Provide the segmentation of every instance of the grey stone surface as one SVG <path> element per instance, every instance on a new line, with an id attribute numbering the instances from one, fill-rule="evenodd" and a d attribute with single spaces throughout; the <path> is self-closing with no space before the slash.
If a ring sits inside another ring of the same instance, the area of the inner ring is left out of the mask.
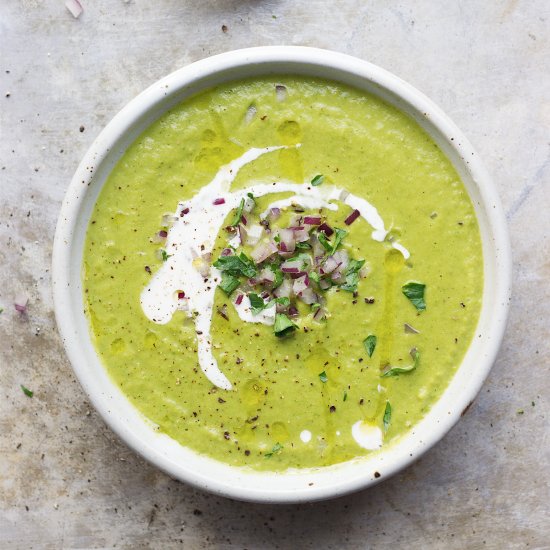
<path id="1" fill-rule="evenodd" d="M 0 548 L 168 548 L 183 543 L 184 548 L 550 548 L 549 366 L 550 362 L 550 215 L 550 3 L 546 0 L 459 0 L 454 2 L 381 0 L 269 0 L 82 0 L 85 11 L 77 21 L 66 11 L 63 0 L 1 0 L 0 7 L 0 281 L 0 465 Z M 56 218 L 64 192 L 81 156 L 104 125 L 126 102 L 158 78 L 193 60 L 239 47 L 285 43 L 323 47 L 353 54 L 394 72 L 432 97 L 472 140 L 493 175 L 507 214 L 514 253 L 514 293 L 510 320 L 501 353 L 483 389 L 466 415 L 442 442 L 409 469 L 372 489 L 331 502 L 296 506 L 262 506 L 239 503 L 201 493 L 167 477 L 129 451 L 110 431 L 92 409 L 73 375 L 57 335 L 52 310 L 50 260 Z M 16 313 L 12 302 L 20 292 L 30 297 L 27 316 Z M 21 392 L 20 383 L 35 391 L 32 400 Z"/>

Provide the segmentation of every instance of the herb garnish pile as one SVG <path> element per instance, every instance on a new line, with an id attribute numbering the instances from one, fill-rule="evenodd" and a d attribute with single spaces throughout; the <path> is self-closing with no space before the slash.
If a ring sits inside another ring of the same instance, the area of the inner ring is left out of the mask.
<path id="1" fill-rule="evenodd" d="M 291 333 L 298 327 L 295 322 L 302 314 L 311 315 L 315 321 L 325 320 L 328 314 L 326 307 L 326 293 L 333 287 L 352 293 L 356 292 L 361 278 L 366 276 L 365 260 L 351 258 L 348 252 L 342 245 L 348 232 L 341 228 L 331 227 L 321 213 L 305 214 L 304 209 L 297 205 L 293 209 L 294 213 L 287 224 L 276 224 L 283 214 L 279 208 L 271 208 L 266 216 L 256 215 L 255 210 L 256 204 L 253 196 L 249 193 L 247 198 L 242 200 L 232 216 L 231 223 L 226 229 L 233 244 L 238 240 L 238 246 L 227 246 L 213 265 L 222 272 L 220 287 L 229 297 L 236 293 L 235 305 L 240 305 L 245 295 L 248 297 L 254 316 L 273 307 L 274 335 L 281 337 Z M 316 176 L 314 185 L 319 185 L 321 176 Z M 243 250 L 246 245 L 249 255 Z"/>

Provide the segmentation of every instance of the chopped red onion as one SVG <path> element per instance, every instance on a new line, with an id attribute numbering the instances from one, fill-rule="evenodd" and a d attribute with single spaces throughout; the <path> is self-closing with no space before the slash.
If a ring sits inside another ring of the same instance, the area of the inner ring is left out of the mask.
<path id="1" fill-rule="evenodd" d="M 318 297 L 315 293 L 312 288 L 307 288 L 301 293 L 300 298 L 300 300 L 306 304 L 310 305 L 315 303 L 318 301 Z"/>
<path id="2" fill-rule="evenodd" d="M 286 261 L 281 264 L 281 270 L 285 273 L 297 273 L 301 271 L 301 267 L 302 263 L 300 260 L 292 260 L 290 261 Z"/>
<path id="3" fill-rule="evenodd" d="M 221 256 L 229 256 L 233 255 L 233 250 L 230 248 L 224 248 L 221 253 Z"/>
<path id="4" fill-rule="evenodd" d="M 165 227 L 169 227 L 173 225 L 177 219 L 177 217 L 172 214 L 164 214 L 161 219 L 161 226 Z"/>
<path id="5" fill-rule="evenodd" d="M 295 248 L 296 241 L 294 233 L 291 229 L 281 229 L 277 232 L 280 238 L 280 250 L 284 252 L 294 252 Z"/>
<path id="6" fill-rule="evenodd" d="M 236 305 L 240 305 L 242 303 L 244 295 L 243 294 L 239 294 L 236 299 L 235 302 Z"/>
<path id="7" fill-rule="evenodd" d="M 313 319 L 316 321 L 320 321 L 326 318 L 326 310 L 322 307 L 321 307 L 317 309 L 313 316 Z"/>
<path id="8" fill-rule="evenodd" d="M 83 8 L 81 4 L 78 0 L 66 0 L 65 5 L 68 10 L 69 10 L 73 17 L 77 19 L 82 14 L 83 10 Z"/>
<path id="9" fill-rule="evenodd" d="M 183 208 L 180 213 L 180 217 L 182 217 L 187 214 L 188 214 L 190 210 L 187 206 L 186 208 Z"/>
<path id="10" fill-rule="evenodd" d="M 365 278 L 368 276 L 368 268 L 366 265 L 362 265 L 364 266 L 359 270 L 359 274 L 360 278 L 364 279 Z"/>
<path id="11" fill-rule="evenodd" d="M 263 229 L 261 225 L 255 224 L 249 227 L 247 231 L 246 244 L 253 246 L 257 244 L 262 237 Z"/>
<path id="12" fill-rule="evenodd" d="M 17 295 L 14 301 L 14 307 L 18 312 L 23 314 L 26 313 L 28 301 L 28 297 L 21 295 Z"/>
<path id="13" fill-rule="evenodd" d="M 210 266 L 209 262 L 205 258 L 201 256 L 202 257 L 198 257 L 193 260 L 193 265 L 196 270 L 202 275 L 200 276 L 206 277 L 209 275 L 210 271 Z"/>
<path id="14" fill-rule="evenodd" d="M 324 279 L 321 279 L 319 282 L 319 286 L 322 290 L 326 290 L 330 288 L 332 286 L 330 282 Z"/>
<path id="15" fill-rule="evenodd" d="M 280 286 L 276 288 L 273 292 L 273 294 L 277 297 L 286 297 L 290 298 L 290 297 L 292 293 L 292 284 L 290 280 L 286 279 L 284 279 Z"/>
<path id="16" fill-rule="evenodd" d="M 245 227 L 241 224 L 242 225 L 239 225 L 237 229 L 239 237 L 239 240 L 241 244 L 245 244 L 246 243 L 247 235 L 247 231 Z"/>
<path id="17" fill-rule="evenodd" d="M 344 272 L 349 264 L 349 258 L 348 254 L 346 250 L 340 249 L 333 254 L 333 257 L 337 262 L 339 266 L 339 271 Z"/>
<path id="18" fill-rule="evenodd" d="M 320 225 L 321 223 L 321 217 L 313 216 L 305 216 L 303 220 L 303 223 L 307 225 Z"/>
<path id="19" fill-rule="evenodd" d="M 345 219 L 344 223 L 347 225 L 351 225 L 360 215 L 360 211 L 356 209 Z"/>
<path id="20" fill-rule="evenodd" d="M 319 225 L 318 229 L 324 233 L 325 233 L 326 236 L 329 237 L 334 233 L 333 229 L 326 223 L 321 223 L 323 224 Z"/>
<path id="21" fill-rule="evenodd" d="M 178 291 L 178 299 L 180 299 L 180 300 L 185 298 L 185 292 L 183 291 Z"/>
<path id="22" fill-rule="evenodd" d="M 310 236 L 308 230 L 303 227 L 299 227 L 297 228 L 293 228 L 294 234 L 297 243 L 298 242 L 305 242 L 309 240 Z"/>
<path id="23" fill-rule="evenodd" d="M 224 198 L 217 198 L 213 201 L 213 205 L 222 205 L 226 202 Z"/>
<path id="24" fill-rule="evenodd" d="M 300 296 L 304 290 L 305 291 L 308 287 L 306 283 L 306 277 L 305 275 L 295 280 L 293 284 L 293 291 L 295 295 Z"/>
<path id="25" fill-rule="evenodd" d="M 320 273 L 323 274 L 329 274 L 339 267 L 339 262 L 333 257 L 335 256 L 329 256 L 322 265 L 320 269 Z"/>
<path id="26" fill-rule="evenodd" d="M 245 225 L 246 227 L 247 223 L 247 219 L 243 214 L 241 217 L 241 223 Z"/>
<path id="27" fill-rule="evenodd" d="M 297 317 L 299 313 L 298 309 L 294 306 L 290 306 L 288 309 L 288 315 L 291 317 Z"/>
<path id="28" fill-rule="evenodd" d="M 158 232 L 151 238 L 151 242 L 158 244 L 163 242 L 166 240 L 168 233 L 164 230 L 162 230 Z"/>
<path id="29" fill-rule="evenodd" d="M 265 268 L 261 270 L 259 274 L 259 278 L 262 283 L 273 283 L 275 280 L 275 275 L 271 269 Z"/>
<path id="30" fill-rule="evenodd" d="M 273 221 L 279 218 L 281 214 L 281 210 L 279 208 L 275 207 L 273 208 L 271 208 L 268 214 L 268 217 Z"/>
<path id="31" fill-rule="evenodd" d="M 255 202 L 253 198 L 252 198 L 248 196 L 244 198 L 243 212 L 251 213 L 255 206 Z"/>
<path id="32" fill-rule="evenodd" d="M 277 252 L 277 248 L 272 242 L 266 243 L 261 242 L 251 251 L 250 255 L 252 259 L 256 264 L 260 264 L 275 253 Z"/>

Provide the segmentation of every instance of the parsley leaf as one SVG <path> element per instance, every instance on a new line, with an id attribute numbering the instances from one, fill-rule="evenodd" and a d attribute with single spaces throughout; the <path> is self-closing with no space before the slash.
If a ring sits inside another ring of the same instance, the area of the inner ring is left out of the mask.
<path id="1" fill-rule="evenodd" d="M 391 422 L 392 409 L 391 405 L 389 401 L 386 401 L 386 405 L 383 417 L 383 422 L 384 430 L 386 433 L 388 429 Z"/>
<path id="2" fill-rule="evenodd" d="M 237 276 L 242 275 L 246 277 L 254 277 L 257 273 L 256 267 L 251 259 L 246 256 L 242 251 L 239 255 L 225 256 L 221 256 L 213 265 L 221 271 L 229 273 L 230 275 Z"/>
<path id="3" fill-rule="evenodd" d="M 230 225 L 231 227 L 235 227 L 238 226 L 241 221 L 242 215 L 243 210 L 245 201 L 244 198 L 242 198 L 239 205 L 237 209 L 234 217 Z"/>
<path id="4" fill-rule="evenodd" d="M 322 372 L 318 374 L 320 375 L 318 375 L 321 382 L 326 383 L 328 381 L 328 377 L 325 371 Z"/>
<path id="5" fill-rule="evenodd" d="M 334 239 L 332 242 L 328 240 L 324 232 L 320 231 L 318 232 L 317 237 L 320 243 L 327 252 L 331 255 L 335 252 L 340 245 L 342 241 L 348 233 L 348 232 L 342 229 L 335 228 L 334 232 L 335 234 Z"/>
<path id="6" fill-rule="evenodd" d="M 311 249 L 311 245 L 307 242 L 298 242 L 295 244 L 295 248 L 299 250 Z"/>
<path id="7" fill-rule="evenodd" d="M 162 249 L 161 252 L 161 257 L 163 262 L 166 262 L 171 256 L 165 251 L 167 250 Z"/>
<path id="8" fill-rule="evenodd" d="M 320 174 L 317 174 L 311 181 L 311 185 L 314 186 L 318 186 L 322 184 L 324 180 L 324 176 Z"/>
<path id="9" fill-rule="evenodd" d="M 383 377 L 397 376 L 396 375 L 408 373 L 416 369 L 418 366 L 420 358 L 420 354 L 417 350 L 414 359 L 414 363 L 411 365 L 403 367 L 391 367 L 387 370 L 380 375 Z"/>
<path id="10" fill-rule="evenodd" d="M 290 299 L 287 297 L 281 297 L 277 298 L 273 299 L 275 300 L 270 301 L 268 305 L 273 303 L 282 305 L 284 307 L 288 307 L 290 304 Z"/>
<path id="11" fill-rule="evenodd" d="M 332 249 L 332 245 L 326 236 L 324 232 L 319 232 L 317 236 L 320 243 L 327 252 L 331 253 Z"/>
<path id="12" fill-rule="evenodd" d="M 275 277 L 275 279 L 273 283 L 273 289 L 277 288 L 278 287 L 282 284 L 284 276 L 282 271 L 278 265 L 276 264 L 271 264 L 266 267 L 271 270 Z"/>
<path id="13" fill-rule="evenodd" d="M 343 400 L 344 402 L 347 401 L 347 397 L 348 397 L 347 391 L 344 391 L 343 396 Z"/>
<path id="14" fill-rule="evenodd" d="M 370 358 L 373 354 L 377 343 L 377 338 L 375 335 L 371 334 L 367 336 L 367 337 L 363 342 L 365 348 Z"/>
<path id="15" fill-rule="evenodd" d="M 346 276 L 346 281 L 340 288 L 344 290 L 352 292 L 356 292 L 358 287 L 359 279 L 359 271 L 365 263 L 365 260 L 358 260 L 352 259 L 349 263 L 348 267 L 345 274 Z"/>
<path id="16" fill-rule="evenodd" d="M 30 390 L 23 385 L 20 385 L 21 388 L 24 394 L 29 397 L 32 398 L 34 394 L 34 392 Z"/>
<path id="17" fill-rule="evenodd" d="M 280 314 L 276 314 L 274 326 L 274 332 L 277 337 L 282 337 L 294 331 L 298 327 L 290 319 L 287 315 L 279 313 Z"/>
<path id="18" fill-rule="evenodd" d="M 221 282 L 219 284 L 220 288 L 225 292 L 227 296 L 230 296 L 237 287 L 239 286 L 240 282 L 238 278 L 232 275 L 228 272 L 222 272 Z"/>
<path id="19" fill-rule="evenodd" d="M 411 302 L 415 306 L 417 310 L 421 311 L 426 310 L 426 304 L 424 298 L 424 294 L 426 285 L 418 282 L 410 281 L 402 286 L 402 292 Z"/>
<path id="20" fill-rule="evenodd" d="M 284 447 L 279 443 L 277 442 L 273 447 L 271 451 L 267 453 L 265 453 L 265 458 L 271 458 L 274 454 L 278 454 Z"/>

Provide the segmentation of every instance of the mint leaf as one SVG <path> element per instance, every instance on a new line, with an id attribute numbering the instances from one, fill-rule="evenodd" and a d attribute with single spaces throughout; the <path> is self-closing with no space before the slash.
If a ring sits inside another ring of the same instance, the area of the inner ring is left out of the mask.
<path id="1" fill-rule="evenodd" d="M 325 371 L 322 372 L 318 374 L 320 375 L 318 375 L 321 382 L 325 383 L 329 380 L 328 379 L 327 375 Z"/>
<path id="2" fill-rule="evenodd" d="M 223 272 L 222 275 L 221 281 L 219 284 L 220 288 L 225 292 L 227 296 L 230 296 L 237 287 L 239 286 L 240 282 L 238 278 L 234 276 L 227 272 Z"/>
<path id="3" fill-rule="evenodd" d="M 417 310 L 421 311 L 426 310 L 426 304 L 424 298 L 425 289 L 426 285 L 418 282 L 410 281 L 402 286 L 402 292 L 411 302 L 415 306 Z"/>
<path id="4" fill-rule="evenodd" d="M 284 276 L 282 271 L 278 265 L 276 264 L 271 264 L 267 266 L 273 273 L 275 277 L 275 279 L 273 283 L 273 289 L 277 288 L 278 287 L 282 284 Z"/>
<path id="5" fill-rule="evenodd" d="M 234 227 L 238 226 L 241 221 L 243 209 L 244 207 L 244 198 L 242 198 L 234 216 L 233 220 L 229 226 Z"/>
<path id="6" fill-rule="evenodd" d="M 391 422 L 392 409 L 391 405 L 389 401 L 386 401 L 386 405 L 383 417 L 383 422 L 384 430 L 386 433 L 388 429 Z"/>
<path id="7" fill-rule="evenodd" d="M 348 233 L 347 231 L 343 230 L 344 229 L 335 228 L 335 233 L 334 242 L 332 250 L 332 255 L 337 249 L 342 241 Z"/>
<path id="8" fill-rule="evenodd" d="M 279 313 L 280 314 L 276 314 L 274 326 L 274 332 L 277 337 L 282 337 L 294 331 L 297 327 L 290 319 L 287 315 Z"/>
<path id="9" fill-rule="evenodd" d="M 311 181 L 311 185 L 314 186 L 318 186 L 322 184 L 324 180 L 324 176 L 320 174 L 317 174 Z"/>
<path id="10" fill-rule="evenodd" d="M 371 334 L 367 336 L 367 337 L 363 342 L 365 348 L 370 358 L 373 354 L 377 343 L 377 338 L 375 335 Z"/>
<path id="11" fill-rule="evenodd" d="M 317 236 L 320 243 L 327 252 L 331 253 L 332 249 L 332 245 L 326 236 L 324 232 L 319 232 Z"/>

